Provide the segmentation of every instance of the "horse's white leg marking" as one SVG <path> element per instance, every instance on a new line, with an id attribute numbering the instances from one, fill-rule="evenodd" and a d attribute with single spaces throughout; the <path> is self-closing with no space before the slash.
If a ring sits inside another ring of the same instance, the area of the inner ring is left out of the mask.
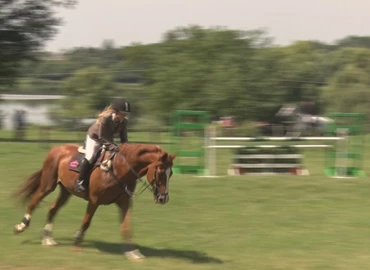
<path id="1" fill-rule="evenodd" d="M 30 219 L 31 219 L 31 215 L 29 214 L 25 214 L 23 219 L 21 223 L 20 223 L 15 226 L 14 231 L 18 233 L 21 232 L 22 232 L 28 227 Z"/>
<path id="2" fill-rule="evenodd" d="M 45 225 L 44 230 L 50 232 L 52 232 L 53 226 L 53 224 L 51 223 L 49 223 Z"/>
<path id="3" fill-rule="evenodd" d="M 57 245 L 57 244 L 52 237 L 51 234 L 53 228 L 53 224 L 51 223 L 47 223 L 44 228 L 44 231 L 43 236 L 41 241 L 42 245 L 47 246 L 52 246 Z"/>

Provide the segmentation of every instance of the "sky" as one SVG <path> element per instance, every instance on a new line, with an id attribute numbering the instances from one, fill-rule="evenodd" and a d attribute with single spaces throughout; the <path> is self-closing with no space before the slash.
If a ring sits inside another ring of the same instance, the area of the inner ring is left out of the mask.
<path id="1" fill-rule="evenodd" d="M 297 40 L 317 40 L 330 43 L 349 35 L 370 36 L 370 0 L 78 0 L 78 4 L 72 9 L 61 9 L 57 11 L 57 15 L 62 18 L 64 22 L 55 38 L 46 44 L 46 50 L 55 52 L 76 47 L 99 47 L 104 40 L 113 40 L 116 47 L 129 45 L 135 42 L 139 42 L 145 44 L 159 42 L 165 32 L 180 26 L 199 25 L 206 28 L 218 26 L 241 30 L 266 29 L 269 36 L 274 37 L 274 44 L 287 45 Z"/>

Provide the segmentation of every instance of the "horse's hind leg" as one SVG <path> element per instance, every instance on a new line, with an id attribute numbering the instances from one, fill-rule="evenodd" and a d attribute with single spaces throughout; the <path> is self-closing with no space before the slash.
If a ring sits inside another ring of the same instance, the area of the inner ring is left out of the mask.
<path id="1" fill-rule="evenodd" d="M 47 220 L 46 224 L 42 232 L 42 245 L 51 246 L 55 245 L 57 244 L 52 237 L 53 221 L 57 213 L 61 207 L 67 203 L 71 195 L 67 189 L 62 185 L 60 183 L 60 193 L 56 201 L 51 205 L 48 213 Z"/>
<path id="2" fill-rule="evenodd" d="M 30 201 L 28 205 L 28 208 L 25 215 L 20 223 L 14 226 L 14 233 L 20 233 L 24 231 L 25 229 L 29 227 L 31 219 L 31 217 L 39 202 L 49 194 L 55 190 L 57 183 L 56 179 L 52 181 L 47 181 L 52 179 L 48 178 L 50 177 L 45 177 L 44 172 L 43 172 L 42 176 L 40 175 L 41 179 L 40 183 L 35 191 L 30 193 Z"/>

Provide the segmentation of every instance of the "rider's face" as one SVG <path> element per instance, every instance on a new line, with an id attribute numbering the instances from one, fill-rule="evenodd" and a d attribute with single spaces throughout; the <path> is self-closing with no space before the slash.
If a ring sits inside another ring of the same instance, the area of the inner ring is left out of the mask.
<path id="1" fill-rule="evenodd" d="M 116 112 L 117 117 L 120 121 L 124 120 L 124 119 L 126 116 L 126 114 L 122 112 Z"/>

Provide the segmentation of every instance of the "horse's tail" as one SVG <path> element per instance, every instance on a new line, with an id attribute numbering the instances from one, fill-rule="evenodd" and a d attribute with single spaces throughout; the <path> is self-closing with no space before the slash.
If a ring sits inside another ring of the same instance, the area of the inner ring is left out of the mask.
<path id="1" fill-rule="evenodd" d="M 15 197 L 20 199 L 25 203 L 29 200 L 32 195 L 36 192 L 40 185 L 41 181 L 42 173 L 42 169 L 40 169 L 29 176 L 25 182 L 14 194 Z"/>

